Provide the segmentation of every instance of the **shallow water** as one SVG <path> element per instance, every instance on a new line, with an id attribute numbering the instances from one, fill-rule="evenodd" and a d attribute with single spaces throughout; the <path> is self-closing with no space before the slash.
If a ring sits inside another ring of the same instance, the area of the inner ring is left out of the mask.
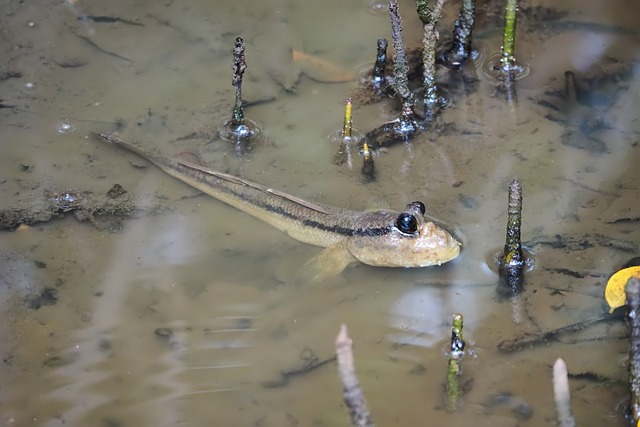
<path id="1" fill-rule="evenodd" d="M 0 209 L 37 202 L 46 191 L 76 190 L 102 196 L 116 183 L 121 184 L 144 210 L 136 219 L 97 218 L 95 225 L 68 217 L 11 232 L 2 231 L 0 250 L 1 351 L 0 422 L 9 425 L 57 426 L 202 425 L 247 426 L 348 425 L 335 364 L 330 363 L 284 382 L 279 372 L 300 367 L 311 357 L 330 358 L 339 324 L 346 323 L 354 340 L 357 371 L 377 425 L 555 425 L 550 366 L 558 356 L 568 363 L 576 424 L 584 426 L 624 425 L 627 336 L 621 319 L 606 320 L 506 355 L 497 348 L 501 342 L 591 319 L 609 318 L 602 294 L 608 276 L 638 254 L 640 198 L 638 163 L 638 73 L 640 5 L 622 1 L 534 2 L 569 14 L 556 21 L 530 10 L 520 23 L 517 56 L 532 72 L 517 84 L 517 103 L 508 103 L 480 67 L 470 70 L 479 80 L 467 96 L 450 81 L 455 103 L 440 116 L 451 130 L 424 133 L 410 145 L 395 145 L 375 158 L 377 181 L 365 185 L 360 176 L 361 158 L 354 154 L 352 169 L 331 163 L 337 147 L 328 139 L 341 125 L 343 104 L 356 82 L 328 84 L 313 80 L 314 65 L 288 62 L 289 49 L 296 48 L 353 72 L 374 59 L 376 38 L 389 36 L 388 16 L 373 12 L 368 0 L 313 2 L 276 0 L 262 1 L 175 2 L 5 2 L 0 19 L 3 65 L 0 89 L 1 108 Z M 307 199 L 361 210 L 380 201 L 399 210 L 413 200 L 424 200 L 430 214 L 456 227 L 465 240 L 461 257 L 441 267 L 407 270 L 356 266 L 313 287 L 294 286 L 295 273 L 320 249 L 296 242 L 259 221 L 196 192 L 130 154 L 96 141 L 89 132 L 117 130 L 126 138 L 170 156 L 193 152 L 206 164 Z M 517 176 L 524 187 L 523 237 L 536 261 L 520 296 L 508 301 L 496 299 L 496 278 L 489 259 L 504 244 L 507 186 Z M 216 136 L 217 127 L 230 113 L 234 93 L 230 72 L 233 38 L 245 37 L 248 67 L 243 88 L 250 103 L 245 115 L 261 124 L 267 137 L 242 158 Z M 459 412 L 449 413 L 442 408 L 451 316 L 463 313 L 468 347 L 462 380 L 469 383 Z M 492 6 L 484 4 L 478 11 L 477 42 L 486 57 L 501 45 Z M 593 85 L 594 98 L 566 108 L 563 96 L 565 71 L 573 70 L 580 85 L 606 75 L 610 83 Z M 396 116 L 391 101 L 354 108 L 354 126 L 365 132 Z M 417 45 L 422 35 L 410 1 L 400 2 L 407 45 Z M 594 111 L 605 125 L 586 135 L 579 128 Z M 442 22 L 441 34 L 448 35 L 458 7 L 451 3 Z M 122 18 L 108 23 L 76 19 L 84 15 Z M 533 410 L 526 421 L 516 407 Z M 505 392 L 514 397 L 490 404 Z"/>

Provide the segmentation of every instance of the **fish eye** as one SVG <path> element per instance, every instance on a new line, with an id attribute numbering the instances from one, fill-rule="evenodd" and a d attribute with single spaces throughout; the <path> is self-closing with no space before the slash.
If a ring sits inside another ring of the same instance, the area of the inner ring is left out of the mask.
<path id="1" fill-rule="evenodd" d="M 395 225 L 400 232 L 407 234 L 415 234 L 418 230 L 418 223 L 414 215 L 407 213 L 401 213 L 396 220 Z"/>
<path id="2" fill-rule="evenodd" d="M 415 201 L 407 205 L 407 210 L 419 210 L 422 215 L 426 214 L 426 208 L 424 204 L 420 201 Z"/>

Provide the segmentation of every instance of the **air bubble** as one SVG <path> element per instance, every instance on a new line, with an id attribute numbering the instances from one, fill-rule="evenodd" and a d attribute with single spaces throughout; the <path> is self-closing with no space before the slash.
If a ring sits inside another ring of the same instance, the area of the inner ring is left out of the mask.
<path id="1" fill-rule="evenodd" d="M 63 134 L 75 132 L 76 128 L 73 124 L 68 121 L 65 120 L 60 122 L 56 125 L 56 128 L 57 132 Z"/>
<path id="2" fill-rule="evenodd" d="M 383 1 L 375 0 L 369 3 L 369 12 L 375 15 L 380 16 L 384 16 L 388 14 L 388 1 Z"/>

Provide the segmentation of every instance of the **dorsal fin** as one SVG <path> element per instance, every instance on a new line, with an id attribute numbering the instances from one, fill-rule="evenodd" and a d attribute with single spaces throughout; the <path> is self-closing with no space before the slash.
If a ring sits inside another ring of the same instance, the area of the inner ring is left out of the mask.
<path id="1" fill-rule="evenodd" d="M 327 214 L 331 213 L 327 209 L 317 204 L 277 190 L 269 188 L 260 184 L 231 175 L 216 171 L 210 169 L 190 162 L 182 161 L 177 161 L 177 163 L 185 167 L 198 170 L 202 172 L 232 183 L 245 186 L 286 199 L 291 202 L 320 213 Z"/>
<path id="2" fill-rule="evenodd" d="M 269 188 L 268 187 L 265 191 L 269 193 L 273 194 L 310 209 L 324 214 L 329 214 L 330 212 L 325 208 L 312 202 L 299 198 L 298 197 Z"/>

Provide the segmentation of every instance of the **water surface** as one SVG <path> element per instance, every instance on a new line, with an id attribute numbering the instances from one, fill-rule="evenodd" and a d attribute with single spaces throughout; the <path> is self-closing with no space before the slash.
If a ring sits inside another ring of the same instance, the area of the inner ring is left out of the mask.
<path id="1" fill-rule="evenodd" d="M 0 414 L 5 425 L 139 426 L 210 425 L 231 426 L 348 425 L 334 363 L 284 382 L 279 372 L 331 357 L 339 324 L 347 323 L 355 343 L 357 371 L 377 425 L 555 425 L 550 368 L 557 356 L 568 362 L 577 424 L 585 426 L 626 425 L 620 409 L 625 401 L 627 341 L 623 322 L 611 319 L 507 355 L 497 349 L 502 341 L 608 316 L 602 296 L 607 277 L 638 253 L 640 198 L 638 167 L 638 33 L 640 6 L 622 1 L 535 2 L 519 23 L 518 59 L 531 66 L 531 74 L 517 84 L 517 102 L 508 103 L 480 67 L 466 70 L 478 80 L 466 89 L 450 79 L 455 102 L 440 117 L 450 130 L 426 132 L 410 144 L 393 146 L 376 157 L 377 181 L 365 184 L 360 177 L 361 158 L 355 152 L 352 168 L 331 163 L 337 147 L 328 138 L 341 126 L 343 104 L 356 82 L 327 84 L 313 79 L 314 64 L 289 62 L 292 47 L 352 72 L 373 61 L 376 39 L 390 36 L 387 15 L 373 12 L 368 0 L 315 2 L 295 1 L 5 2 L 1 16 L 3 65 L 0 89 L 1 108 L 0 209 L 36 202 L 46 193 L 71 189 L 102 196 L 116 183 L 124 186 L 142 210 L 135 219 L 97 218 L 95 224 L 68 217 L 13 232 L 3 231 L 0 242 L 1 347 Z M 397 209 L 414 200 L 424 200 L 430 214 L 458 228 L 465 241 L 461 257 L 446 266 L 414 270 L 384 269 L 359 265 L 314 287 L 294 286 L 295 273 L 320 249 L 296 242 L 255 219 L 200 194 L 127 153 L 97 142 L 89 132 L 112 131 L 168 156 L 192 153 L 211 166 L 314 201 L 357 209 L 382 203 Z M 517 176 L 524 186 L 523 236 L 537 263 L 526 279 L 524 294 L 503 302 L 496 297 L 497 277 L 487 260 L 503 245 L 508 184 Z M 231 48 L 237 35 L 246 38 L 248 68 L 245 75 L 246 115 L 262 125 L 266 138 L 242 158 L 215 134 L 232 109 Z M 463 379 L 468 385 L 459 413 L 443 410 L 443 387 L 452 314 L 463 313 L 467 343 Z M 481 2 L 476 38 L 486 57 L 499 49 L 500 7 Z M 393 101 L 354 108 L 354 126 L 365 132 L 396 116 Z M 407 45 L 418 45 L 422 32 L 410 0 L 400 2 Z M 565 71 L 573 71 L 585 97 L 571 104 L 565 95 Z M 458 5 L 451 3 L 441 24 L 443 36 L 449 34 Z M 594 117 L 601 124 L 586 132 L 583 125 Z M 79 20 L 84 15 L 114 19 Z"/>

